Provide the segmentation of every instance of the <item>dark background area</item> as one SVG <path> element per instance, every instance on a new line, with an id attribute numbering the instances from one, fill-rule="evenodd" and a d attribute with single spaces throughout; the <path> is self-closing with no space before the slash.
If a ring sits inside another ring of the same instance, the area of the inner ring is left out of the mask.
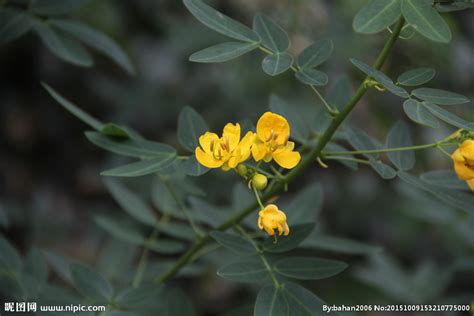
<path id="1" fill-rule="evenodd" d="M 263 54 L 254 52 L 230 62 L 219 64 L 195 64 L 188 61 L 189 54 L 222 41 L 223 37 L 206 28 L 191 16 L 180 1 L 114 1 L 92 0 L 74 16 L 113 37 L 130 56 L 137 69 L 137 75 L 132 78 L 102 55 L 94 54 L 95 65 L 91 68 L 81 68 L 65 63 L 50 53 L 33 32 L 0 48 L 0 230 L 22 253 L 34 245 L 92 265 L 100 264 L 101 254 L 111 239 L 94 224 L 90 217 L 98 212 L 118 212 L 118 207 L 105 189 L 99 173 L 118 162 L 117 158 L 92 145 L 84 136 L 86 126 L 61 108 L 41 87 L 40 81 L 45 81 L 84 110 L 101 119 L 129 125 L 150 139 L 178 146 L 176 137 L 177 117 L 182 106 L 190 105 L 200 112 L 214 130 L 220 130 L 227 121 L 255 120 L 268 109 L 268 96 L 273 93 L 282 97 L 297 109 L 321 105 L 308 88 L 298 83 L 290 72 L 274 78 L 266 75 L 259 67 Z M 356 172 L 332 161 L 329 169 L 322 169 L 317 165 L 290 187 L 289 196 L 314 180 L 322 183 L 325 200 L 319 220 L 321 229 L 330 234 L 380 246 L 406 271 L 415 271 L 425 264 L 434 266 L 436 271 L 445 271 L 461 258 L 472 257 L 474 249 L 474 218 L 450 215 L 456 212 L 430 199 L 420 201 L 420 193 L 398 182 L 381 180 L 371 169 L 362 167 Z M 250 26 L 254 12 L 262 11 L 276 19 L 288 32 L 292 41 L 291 51 L 296 54 L 315 39 L 330 38 L 336 43 L 333 56 L 323 67 L 330 77 L 329 87 L 345 72 L 356 87 L 363 76 L 348 62 L 351 56 L 371 64 L 389 32 L 369 36 L 353 33 L 351 25 L 353 17 L 364 1 L 326 1 L 292 0 L 285 1 L 243 0 L 212 2 L 215 8 Z M 408 40 L 400 40 L 383 71 L 394 78 L 407 69 L 425 66 L 436 68 L 437 74 L 430 86 L 474 97 L 474 20 L 472 10 L 443 15 L 453 31 L 453 41 L 448 45 L 433 43 L 418 35 Z M 430 130 L 411 123 L 403 112 L 401 99 L 373 90 L 366 95 L 351 116 L 352 121 L 374 137 L 383 140 L 390 127 L 398 118 L 410 123 L 415 143 L 431 142 L 447 136 L 453 129 Z M 377 264 L 363 256 L 340 255 L 352 268 L 341 276 L 314 284 L 328 301 L 336 303 L 403 302 L 404 298 L 393 291 L 364 282 L 364 269 L 376 269 Z M 202 278 L 180 280 L 199 310 L 212 316 L 253 298 L 245 288 L 220 281 L 210 269 Z M 463 297 L 474 301 L 474 273 L 470 272 L 456 273 L 441 295 L 446 300 Z M 451 160 L 434 150 L 417 154 L 417 172 L 451 168 Z M 229 192 L 211 179 L 219 179 L 230 185 L 234 179 L 229 175 L 218 175 L 211 173 L 195 181 L 206 184 L 218 203 L 227 203 Z M 474 119 L 472 104 L 453 108 L 469 120 Z M 138 187 L 146 185 L 138 180 Z M 130 260 L 137 260 L 130 252 Z"/>

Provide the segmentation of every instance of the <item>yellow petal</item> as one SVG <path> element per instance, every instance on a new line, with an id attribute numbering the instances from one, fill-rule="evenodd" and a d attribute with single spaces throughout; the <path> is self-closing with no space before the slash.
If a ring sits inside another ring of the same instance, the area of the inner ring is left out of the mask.
<path id="1" fill-rule="evenodd" d="M 246 134 L 242 139 L 236 149 L 236 150 L 240 150 L 241 160 L 238 162 L 242 162 L 246 160 L 247 160 L 250 155 L 252 146 L 254 143 L 255 139 L 255 135 L 254 133 L 249 131 Z"/>
<path id="2" fill-rule="evenodd" d="M 212 153 L 205 153 L 199 146 L 195 151 L 196 158 L 200 164 L 201 164 L 208 168 L 218 168 L 222 166 L 224 162 L 225 161 L 214 159 Z"/>
<path id="3" fill-rule="evenodd" d="M 237 148 L 232 154 L 232 155 L 227 162 L 229 168 L 234 168 L 242 161 L 241 157 L 242 158 L 241 152 L 239 148 Z"/>
<path id="4" fill-rule="evenodd" d="M 255 161 L 259 161 L 263 159 L 265 156 L 267 152 L 267 149 L 264 143 L 258 140 L 257 139 L 251 148 L 252 152 L 252 155 Z"/>
<path id="5" fill-rule="evenodd" d="M 462 156 L 466 159 L 468 163 L 474 165 L 474 140 L 467 140 L 463 142 L 463 143 L 459 148 L 459 150 Z"/>
<path id="6" fill-rule="evenodd" d="M 459 162 L 455 161 L 454 163 L 454 167 L 455 171 L 460 179 L 465 180 L 469 180 L 474 179 L 474 168 L 470 168 L 463 162 Z"/>
<path id="7" fill-rule="evenodd" d="M 267 211 L 275 212 L 278 211 L 278 207 L 274 204 L 268 204 L 265 208 L 264 210 Z"/>
<path id="8" fill-rule="evenodd" d="M 286 151 L 276 152 L 273 155 L 274 160 L 278 163 L 277 164 L 284 168 L 289 169 L 293 168 L 300 162 L 301 158 L 300 153 L 295 151 Z"/>
<path id="9" fill-rule="evenodd" d="M 266 227 L 264 225 L 264 228 L 268 235 L 273 236 L 274 234 L 274 230 L 272 228 Z"/>
<path id="10" fill-rule="evenodd" d="M 286 215 L 283 211 L 279 210 L 277 212 L 279 222 L 280 221 L 285 221 L 287 220 Z"/>
<path id="11" fill-rule="evenodd" d="M 284 228 L 283 226 L 284 234 L 285 236 L 289 235 L 289 231 L 290 232 L 288 224 L 285 222 L 284 226 L 283 224 Z"/>
<path id="12" fill-rule="evenodd" d="M 212 142 L 216 143 L 217 142 L 219 138 L 217 134 L 209 132 L 206 132 L 206 133 L 199 137 L 199 141 L 200 145 L 204 151 L 204 152 L 211 153 L 212 151 L 210 148 L 210 146 Z"/>
<path id="13" fill-rule="evenodd" d="M 474 179 L 470 179 L 472 180 L 468 180 L 466 181 L 471 190 L 474 191 Z"/>
<path id="14" fill-rule="evenodd" d="M 275 137 L 278 144 L 282 144 L 286 141 L 290 134 L 290 128 L 287 120 L 283 116 L 270 112 L 265 112 L 260 118 L 257 123 L 256 129 L 258 138 L 262 141 L 268 141 Z"/>
<path id="15" fill-rule="evenodd" d="M 241 131 L 239 123 L 234 124 L 230 123 L 226 124 L 223 130 L 223 138 L 226 143 L 228 139 L 229 148 L 229 152 L 232 152 L 237 146 L 239 144 Z"/>
<path id="16" fill-rule="evenodd" d="M 465 161 L 465 159 L 463 155 L 462 155 L 460 150 L 458 148 L 451 156 L 451 157 L 455 162 L 459 162 L 464 163 Z"/>

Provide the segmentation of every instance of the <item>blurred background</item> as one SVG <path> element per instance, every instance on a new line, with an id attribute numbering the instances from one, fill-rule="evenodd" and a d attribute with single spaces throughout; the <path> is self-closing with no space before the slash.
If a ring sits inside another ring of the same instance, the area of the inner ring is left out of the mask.
<path id="1" fill-rule="evenodd" d="M 85 125 L 60 107 L 40 86 L 40 81 L 45 81 L 70 100 L 99 119 L 129 125 L 149 139 L 167 143 L 178 148 L 176 133 L 178 112 L 186 105 L 192 106 L 204 117 L 212 129 L 218 131 L 227 121 L 256 120 L 268 107 L 269 95 L 275 94 L 283 98 L 297 111 L 322 106 L 309 89 L 296 81 L 290 72 L 272 78 L 261 71 L 262 53 L 253 52 L 233 61 L 220 64 L 196 64 L 188 61 L 189 54 L 226 40 L 201 24 L 187 11 L 181 1 L 129 1 L 91 0 L 74 15 L 117 41 L 129 55 L 137 70 L 136 76 L 130 76 L 101 54 L 94 54 L 94 67 L 82 68 L 65 63 L 50 53 L 33 32 L 0 48 L 0 232 L 22 253 L 26 253 L 32 245 L 74 260 L 100 267 L 105 275 L 112 278 L 118 254 L 127 254 L 126 261 L 136 265 L 140 248 L 120 244 L 94 224 L 93 215 L 119 212 L 119 208 L 106 189 L 99 172 L 119 163 L 119 159 L 89 143 L 84 135 Z M 369 248 L 359 254 L 322 248 L 317 252 L 349 262 L 350 268 L 337 277 L 307 284 L 328 302 L 336 304 L 397 303 L 438 303 L 446 301 L 466 304 L 474 300 L 474 272 L 471 265 L 474 254 L 474 219 L 396 181 L 383 181 L 370 169 L 362 166 L 357 172 L 333 161 L 326 170 L 317 165 L 291 186 L 286 198 L 315 181 L 321 184 L 324 199 L 318 219 L 318 229 L 329 235 L 350 239 Z M 389 32 L 369 36 L 357 34 L 351 28 L 353 16 L 366 1 L 292 0 L 212 1 L 215 8 L 250 26 L 255 11 L 261 11 L 273 17 L 290 35 L 292 43 L 291 51 L 296 54 L 316 39 L 331 38 L 335 45 L 334 55 L 323 67 L 330 79 L 326 92 L 336 80 L 346 73 L 356 88 L 363 76 L 348 61 L 353 57 L 371 64 Z M 454 33 L 450 45 L 436 44 L 418 35 L 408 40 L 400 40 L 383 70 L 393 78 L 408 69 L 425 66 L 435 68 L 438 73 L 429 86 L 452 91 L 474 98 L 474 19 L 471 10 L 443 14 Z M 399 119 L 406 121 L 412 129 L 415 143 L 434 142 L 454 131 L 450 128 L 433 130 L 411 123 L 403 112 L 401 99 L 372 90 L 366 95 L 351 116 L 351 121 L 375 138 L 383 141 L 391 125 Z M 215 268 L 208 267 L 197 276 L 186 276 L 175 281 L 177 285 L 186 285 L 185 289 L 199 315 L 219 315 L 236 307 L 252 304 L 255 296 L 252 288 L 227 282 L 215 276 Z M 231 204 L 232 186 L 236 181 L 234 175 L 212 172 L 192 182 L 205 187 L 214 205 Z M 451 160 L 435 150 L 417 153 L 417 172 L 451 168 Z M 148 192 L 149 178 L 131 180 L 129 184 L 140 192 Z M 453 107 L 469 120 L 474 119 L 472 105 Z M 62 282 L 53 271 L 49 278 L 54 282 Z M 317 121 L 308 116 L 308 125 Z M 152 259 L 160 260 L 160 256 L 152 254 Z"/>

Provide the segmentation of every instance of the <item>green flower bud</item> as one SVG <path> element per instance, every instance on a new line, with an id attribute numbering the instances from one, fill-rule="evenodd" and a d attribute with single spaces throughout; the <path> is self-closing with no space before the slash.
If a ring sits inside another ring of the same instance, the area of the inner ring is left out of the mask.
<path id="1" fill-rule="evenodd" d="M 264 175 L 258 173 L 254 175 L 252 179 L 252 186 L 258 190 L 262 190 L 266 188 L 268 181 L 267 177 Z"/>
<path id="2" fill-rule="evenodd" d="M 243 177 L 247 177 L 246 176 L 248 172 L 248 170 L 246 166 L 242 164 L 239 164 L 236 169 L 238 174 Z"/>

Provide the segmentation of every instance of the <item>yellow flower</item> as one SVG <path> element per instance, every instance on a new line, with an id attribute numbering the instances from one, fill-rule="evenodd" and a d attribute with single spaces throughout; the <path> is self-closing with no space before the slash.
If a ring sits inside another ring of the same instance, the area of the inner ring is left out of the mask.
<path id="1" fill-rule="evenodd" d="M 289 233 L 289 227 L 286 221 L 286 216 L 283 211 L 279 210 L 277 206 L 273 204 L 268 204 L 264 209 L 259 212 L 258 225 L 259 229 L 264 229 L 272 237 L 275 233 L 276 228 L 280 237 L 283 233 L 286 237 Z"/>
<path id="2" fill-rule="evenodd" d="M 454 167 L 455 171 L 460 179 L 465 180 L 472 190 L 474 191 L 474 140 L 465 140 L 456 151 L 452 154 L 452 158 L 454 163 Z"/>
<path id="3" fill-rule="evenodd" d="M 273 158 L 282 168 L 290 169 L 296 166 L 299 162 L 301 158 L 300 153 L 293 151 L 295 143 L 288 140 L 290 135 L 290 128 L 287 120 L 283 117 L 277 114 L 270 112 L 265 112 L 258 121 L 256 129 L 257 135 L 254 145 L 252 147 L 252 152 L 253 158 L 257 161 L 263 160 L 266 162 L 270 162 Z"/>
<path id="4" fill-rule="evenodd" d="M 199 142 L 200 146 L 195 149 L 196 158 L 203 166 L 210 168 L 218 168 L 222 167 L 223 170 L 228 170 L 235 167 L 240 163 L 246 160 L 250 155 L 251 147 L 254 141 L 255 136 L 253 132 L 248 132 L 241 141 L 240 139 L 241 131 L 239 124 L 228 123 L 223 129 L 223 133 L 221 139 L 216 133 L 207 132 L 201 136 L 200 135 Z"/>

